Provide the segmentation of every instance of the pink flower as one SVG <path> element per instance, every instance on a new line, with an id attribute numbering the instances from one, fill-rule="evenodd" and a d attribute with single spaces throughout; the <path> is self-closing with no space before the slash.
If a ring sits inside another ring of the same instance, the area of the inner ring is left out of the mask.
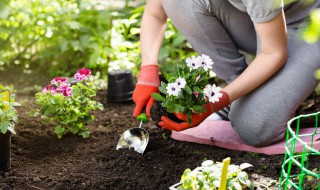
<path id="1" fill-rule="evenodd" d="M 198 97 L 199 93 L 200 92 L 194 91 L 193 93 L 195 97 Z"/>
<path id="2" fill-rule="evenodd" d="M 71 85 L 67 83 L 61 83 L 58 87 L 57 85 L 56 91 L 59 92 L 64 93 L 62 92 L 66 91 L 66 89 Z"/>
<path id="3" fill-rule="evenodd" d="M 72 88 L 71 87 L 67 87 L 63 93 L 64 96 L 69 97 L 67 96 L 72 96 Z"/>
<path id="4" fill-rule="evenodd" d="M 74 77 L 75 77 L 76 80 L 81 81 L 88 78 L 88 77 L 91 73 L 91 70 L 84 68 L 80 69 L 79 69 L 77 73 L 76 73 Z"/>
<path id="5" fill-rule="evenodd" d="M 52 85 L 59 83 L 65 83 L 67 79 L 65 78 L 59 77 L 54 78 L 51 82 L 51 84 L 54 84 Z"/>
<path id="6" fill-rule="evenodd" d="M 45 93 L 49 91 L 55 90 L 53 86 L 51 85 L 47 85 L 49 86 L 44 87 L 42 91 L 42 93 Z"/>

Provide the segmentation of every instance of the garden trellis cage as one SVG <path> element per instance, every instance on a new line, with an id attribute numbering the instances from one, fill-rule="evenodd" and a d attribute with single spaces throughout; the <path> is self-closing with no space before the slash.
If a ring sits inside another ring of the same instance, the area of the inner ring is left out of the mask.
<path id="1" fill-rule="evenodd" d="M 319 145 L 320 137 L 319 118 L 320 112 L 306 115 L 301 115 L 292 119 L 287 123 L 287 127 L 285 147 L 285 153 L 283 162 L 281 168 L 281 173 L 279 183 L 279 189 L 297 189 L 301 190 L 310 189 L 320 190 L 320 164 L 315 168 L 308 168 L 311 157 L 320 156 Z M 300 127 L 301 123 L 303 119 L 307 120 L 311 120 L 314 124 L 314 129 L 311 133 L 303 134 L 301 131 L 304 129 Z M 301 150 L 296 150 L 299 146 Z"/>

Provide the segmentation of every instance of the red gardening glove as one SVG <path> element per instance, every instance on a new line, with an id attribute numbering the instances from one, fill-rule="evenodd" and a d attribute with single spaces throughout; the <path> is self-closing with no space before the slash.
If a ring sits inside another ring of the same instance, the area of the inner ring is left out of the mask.
<path id="1" fill-rule="evenodd" d="M 141 113 L 144 108 L 146 108 L 146 113 L 147 117 L 150 117 L 150 111 L 151 107 L 154 102 L 154 100 L 151 96 L 151 94 L 155 92 L 159 92 L 158 86 L 159 87 L 160 86 L 159 73 L 159 67 L 156 65 L 145 65 L 147 66 L 142 66 L 138 77 L 138 81 L 134 90 L 132 98 L 136 105 L 133 114 L 134 117 L 136 117 Z"/>
<path id="2" fill-rule="evenodd" d="M 201 113 L 200 115 L 198 114 L 193 114 L 192 117 L 191 121 L 193 121 L 189 124 L 188 125 L 187 119 L 187 115 L 185 114 L 178 113 L 174 113 L 179 119 L 185 121 L 180 123 L 175 122 L 164 116 L 161 117 L 161 121 L 158 123 L 162 128 L 170 130 L 179 131 L 185 130 L 185 129 L 197 126 L 198 125 L 209 116 L 213 113 L 220 110 L 225 107 L 230 103 L 229 97 L 227 93 L 223 91 L 220 91 L 221 94 L 222 92 L 222 96 L 223 97 L 219 98 L 219 102 L 212 103 L 210 102 L 205 105 L 205 107 L 206 111 Z"/>

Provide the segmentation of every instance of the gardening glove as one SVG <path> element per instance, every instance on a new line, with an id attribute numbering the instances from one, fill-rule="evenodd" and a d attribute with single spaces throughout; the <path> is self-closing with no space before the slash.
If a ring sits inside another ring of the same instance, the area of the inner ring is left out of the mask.
<path id="1" fill-rule="evenodd" d="M 222 93 L 222 97 L 218 99 L 220 100 L 219 101 L 214 103 L 208 102 L 205 106 L 206 111 L 201 113 L 202 114 L 196 114 L 196 113 L 192 115 L 191 122 L 192 123 L 188 124 L 187 119 L 187 115 L 185 114 L 178 113 L 174 113 L 179 119 L 183 121 L 184 122 L 179 123 L 175 122 L 164 116 L 161 117 L 161 121 L 157 124 L 159 125 L 164 129 L 172 130 L 176 131 L 180 131 L 184 130 L 188 128 L 194 127 L 198 125 L 209 116 L 213 113 L 220 110 L 225 107 L 230 103 L 229 96 L 226 92 L 222 91 L 219 92 Z"/>
<path id="2" fill-rule="evenodd" d="M 158 65 L 145 65 L 147 66 L 142 66 L 139 74 L 138 79 L 132 98 L 136 105 L 133 114 L 134 117 L 136 117 L 141 113 L 144 108 L 146 108 L 146 113 L 147 117 L 150 117 L 150 111 L 151 107 L 154 102 L 154 100 L 151 96 L 152 93 L 156 93 L 159 92 L 158 86 L 159 87 L 160 86 L 159 73 L 159 69 Z"/>

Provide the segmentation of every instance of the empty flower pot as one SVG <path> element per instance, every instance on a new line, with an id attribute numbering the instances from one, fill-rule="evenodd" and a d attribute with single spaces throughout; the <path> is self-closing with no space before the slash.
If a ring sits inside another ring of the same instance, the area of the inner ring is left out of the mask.
<path id="1" fill-rule="evenodd" d="M 4 171 L 9 169 L 11 165 L 11 134 L 8 130 L 8 132 L 4 134 L 0 132 L 0 171 Z"/>
<path id="2" fill-rule="evenodd" d="M 127 102 L 132 101 L 132 96 L 135 86 L 135 84 L 133 76 L 131 71 L 129 70 L 119 70 L 117 71 L 113 71 L 108 73 L 108 80 L 107 97 L 107 101 L 110 102 Z"/>

